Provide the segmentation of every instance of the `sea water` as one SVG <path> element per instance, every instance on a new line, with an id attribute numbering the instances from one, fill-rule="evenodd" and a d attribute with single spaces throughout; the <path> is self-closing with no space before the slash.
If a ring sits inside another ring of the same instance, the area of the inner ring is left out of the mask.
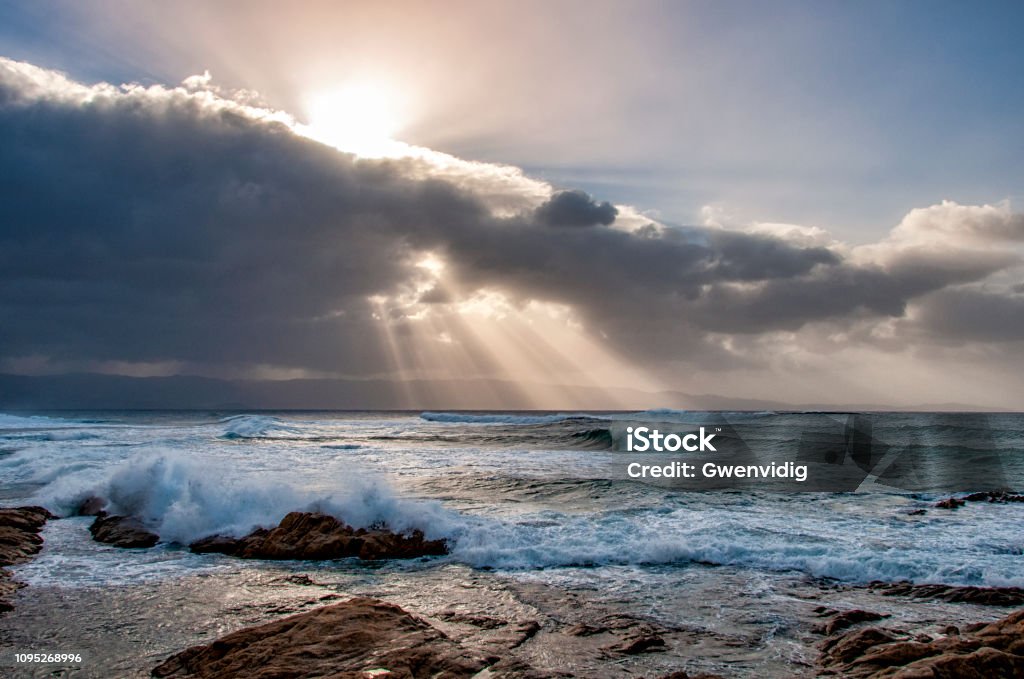
<path id="1" fill-rule="evenodd" d="M 49 522 L 44 532 L 45 548 L 37 558 L 14 569 L 17 577 L 42 593 L 130 586 L 162 592 L 206 576 L 242 592 L 265 565 L 217 555 L 194 555 L 185 548 L 190 541 L 213 534 L 242 536 L 258 526 L 273 526 L 290 510 L 330 512 L 356 527 L 384 523 L 396 530 L 422 529 L 429 538 L 447 538 L 451 554 L 403 565 L 372 566 L 349 560 L 300 565 L 324 581 L 359 582 L 370 576 L 375 592 L 424 591 L 451 578 L 494 578 L 555 593 L 587 592 L 620 610 L 640 612 L 677 625 L 703 614 L 702 628 L 740 629 L 756 617 L 761 645 L 780 628 L 773 607 L 784 611 L 788 582 L 858 585 L 876 580 L 1023 587 L 1024 503 L 970 503 L 968 510 L 944 511 L 931 507 L 944 494 L 879 485 L 870 475 L 851 492 L 777 492 L 768 486 L 696 491 L 634 481 L 621 472 L 635 456 L 618 449 L 615 431 L 623 422 L 671 421 L 683 428 L 721 419 L 724 414 L 660 411 L 645 413 L 190 412 L 0 413 L 0 494 L 4 505 L 40 504 L 64 516 L 90 495 L 106 498 L 113 512 L 136 516 L 162 537 L 160 546 L 146 550 L 119 549 L 91 541 L 88 516 Z M 1017 414 L 874 414 L 872 435 L 891 451 L 902 446 L 945 460 L 952 470 L 983 443 L 986 453 L 1001 455 L 998 486 L 1020 489 L 1024 416 Z M 726 416 L 769 456 L 784 456 L 821 423 L 846 423 L 847 414 L 731 413 Z M 779 677 L 793 670 L 783 663 Z"/>
<path id="2" fill-rule="evenodd" d="M 243 535 L 256 527 L 276 524 L 288 511 L 313 509 L 334 514 L 356 527 L 383 521 L 396 530 L 421 529 L 431 538 L 448 537 L 453 548 L 449 559 L 474 567 L 516 571 L 602 565 L 686 565 L 693 562 L 749 566 L 768 571 L 793 571 L 850 582 L 904 579 L 955 584 L 1024 586 L 1019 564 L 1024 506 L 977 504 L 969 514 L 935 512 L 909 521 L 905 509 L 928 507 L 938 495 L 906 492 L 786 493 L 753 490 L 687 493 L 611 477 L 622 452 L 589 444 L 586 435 L 627 414 L 574 414 L 347 412 L 221 414 L 206 412 L 94 412 L 38 415 L 0 414 L 0 489 L 5 505 L 40 504 L 63 516 L 92 494 L 109 499 L 115 512 L 141 517 L 165 542 L 183 544 L 211 534 Z M 938 449 L 960 434 L 947 432 L 949 418 L 929 414 L 886 414 L 874 432 L 891 440 L 911 430 Z M 1011 456 L 1024 449 L 1024 415 L 995 414 L 984 416 L 989 435 Z M 770 435 L 791 436 L 804 414 L 744 414 Z M 204 560 L 173 554 L 165 567 L 144 566 L 141 577 L 169 577 Z M 29 581 L 55 578 L 73 586 L 77 572 L 49 573 L 45 558 L 21 569 Z M 61 528 L 52 537 L 73 546 L 90 538 L 85 531 Z M 128 565 L 88 575 L 89 582 L 132 572 Z M 134 561 L 136 552 L 115 551 L 109 557 Z M 680 412 L 680 420 L 699 421 L 706 415 Z M 929 433 L 929 421 L 944 422 Z"/>

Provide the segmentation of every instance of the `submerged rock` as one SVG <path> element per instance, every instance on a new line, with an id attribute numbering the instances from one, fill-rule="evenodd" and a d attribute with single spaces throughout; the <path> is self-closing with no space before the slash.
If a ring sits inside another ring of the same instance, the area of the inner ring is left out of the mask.
<path id="1" fill-rule="evenodd" d="M 205 679 L 224 679 L 240 677 L 347 677 L 378 676 L 412 678 L 441 676 L 454 678 L 474 676 L 489 664 L 484 658 L 463 647 L 425 621 L 394 605 L 370 598 L 355 598 L 348 601 L 323 607 L 266 624 L 237 631 L 204 646 L 195 646 L 173 656 L 151 671 L 154 677 L 201 677 Z"/>
<path id="2" fill-rule="evenodd" d="M 4 567 L 27 561 L 42 549 L 43 539 L 39 534 L 47 521 L 56 517 L 43 507 L 0 508 L 0 612 L 5 612 L 14 608 L 7 598 L 23 585 L 11 579 L 11 574 Z"/>
<path id="3" fill-rule="evenodd" d="M 146 548 L 154 546 L 159 540 L 158 536 L 150 531 L 138 520 L 132 517 L 116 516 L 109 516 L 101 512 L 88 529 L 96 541 L 124 548 Z"/>
<path id="4" fill-rule="evenodd" d="M 983 502 L 1003 504 L 1024 502 L 1024 495 L 1017 494 L 1003 490 L 997 491 L 986 491 L 973 493 L 960 497 L 953 497 L 947 498 L 936 503 L 934 507 L 948 509 L 956 509 L 963 506 L 968 502 Z"/>
<path id="5" fill-rule="evenodd" d="M 993 503 L 999 503 L 1024 502 L 1024 495 L 1015 494 L 1005 491 L 987 491 L 970 494 L 962 498 L 965 501 L 972 502 L 983 501 Z"/>
<path id="6" fill-rule="evenodd" d="M 935 639 L 925 636 L 912 637 L 900 631 L 877 628 L 863 628 L 834 635 L 823 643 L 819 662 L 826 669 L 854 679 L 880 679 L 884 677 L 1009 677 L 1024 676 L 1024 609 L 997 621 L 980 627 L 970 634 L 952 634 Z"/>
<path id="7" fill-rule="evenodd" d="M 73 516 L 100 516 L 105 515 L 105 508 L 107 504 L 106 500 L 97 496 L 89 496 L 80 502 L 72 513 Z"/>
<path id="8" fill-rule="evenodd" d="M 283 560 L 323 560 L 356 557 L 369 560 L 382 559 L 400 559 L 447 554 L 447 546 L 445 540 L 426 540 L 422 532 L 415 531 L 406 536 L 384 528 L 372 530 L 355 529 L 330 515 L 306 512 L 291 512 L 273 529 L 259 529 L 244 537 L 238 539 L 222 536 L 212 536 L 192 543 L 189 548 L 196 553 L 222 553 L 241 558 Z"/>

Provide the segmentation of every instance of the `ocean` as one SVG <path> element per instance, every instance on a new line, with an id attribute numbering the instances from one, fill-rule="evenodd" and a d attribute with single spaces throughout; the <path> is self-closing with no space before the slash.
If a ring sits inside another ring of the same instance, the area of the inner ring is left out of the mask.
<path id="1" fill-rule="evenodd" d="M 154 549 L 124 550 L 91 541 L 87 516 L 50 522 L 44 530 L 45 547 L 36 559 L 12 569 L 40 605 L 0 624 L 0 641 L 15 645 L 43 635 L 61 645 L 86 647 L 106 672 L 131 672 L 210 633 L 271 615 L 262 609 L 245 610 L 246 596 L 265 602 L 299 591 L 266 589 L 274 579 L 300 572 L 337 591 L 383 594 L 435 610 L 472 590 L 478 604 L 534 607 L 543 615 L 571 617 L 573 609 L 632 615 L 675 629 L 714 632 L 693 651 L 709 669 L 789 677 L 812 666 L 813 653 L 800 626 L 807 603 L 828 587 L 855 602 L 860 586 L 876 580 L 1023 587 L 1024 504 L 971 503 L 969 510 L 945 511 L 932 508 L 947 492 L 937 478 L 984 483 L 956 491 L 1024 487 L 1024 414 L 859 413 L 855 433 L 868 427 L 876 458 L 851 485 L 779 486 L 755 482 L 703 489 L 629 479 L 625 463 L 644 457 L 623 449 L 622 430 L 628 424 L 656 422 L 681 429 L 721 423 L 761 459 L 808 458 L 808 444 L 835 430 L 857 469 L 857 451 L 850 434 L 854 415 L 838 413 L 715 413 L 660 411 L 635 413 L 203 412 L 0 413 L 0 499 L 5 506 L 40 504 L 64 516 L 90 495 L 108 499 L 117 512 L 140 517 L 162 540 Z M 450 555 L 405 563 L 266 563 L 190 553 L 184 545 L 211 534 L 241 535 L 276 523 L 290 510 L 327 511 L 358 527 L 384 523 L 397 530 L 417 529 L 450 542 Z M 121 626 L 90 638 L 43 614 L 43 600 L 93 602 L 102 628 L 118 595 L 119 615 L 135 610 L 137 643 L 127 643 Z M 170 634 L 154 617 L 154 597 L 174 594 L 181 628 Z M 599 677 L 673 661 L 664 654 L 591 669 Z M 916 460 L 896 483 L 882 471 Z"/>

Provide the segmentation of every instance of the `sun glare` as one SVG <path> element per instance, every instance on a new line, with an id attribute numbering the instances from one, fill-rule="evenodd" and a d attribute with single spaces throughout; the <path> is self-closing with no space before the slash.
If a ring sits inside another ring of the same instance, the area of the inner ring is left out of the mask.
<path id="1" fill-rule="evenodd" d="M 306 134 L 316 140 L 344 151 L 367 157 L 378 157 L 396 155 L 404 145 L 392 138 L 402 128 L 399 116 L 401 108 L 398 96 L 386 87 L 368 83 L 346 85 L 340 88 L 318 92 L 308 97 L 305 106 L 308 123 L 305 127 Z"/>

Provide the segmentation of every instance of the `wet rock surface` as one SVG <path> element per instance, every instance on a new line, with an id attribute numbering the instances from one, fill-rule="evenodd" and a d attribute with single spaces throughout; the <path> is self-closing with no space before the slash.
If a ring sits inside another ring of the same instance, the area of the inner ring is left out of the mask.
<path id="1" fill-rule="evenodd" d="M 157 544 L 159 537 L 150 531 L 138 520 L 132 517 L 116 516 L 109 516 L 101 511 L 88 529 L 95 541 L 123 548 L 148 548 Z"/>
<path id="2" fill-rule="evenodd" d="M 890 583 L 882 582 L 873 582 L 867 588 L 884 596 L 896 596 L 954 603 L 967 603 L 992 606 L 1017 606 L 1024 605 L 1024 589 L 1013 587 L 991 587 L 957 586 L 934 584 L 914 584 L 907 582 Z"/>
<path id="3" fill-rule="evenodd" d="M 213 536 L 191 543 L 190 550 L 196 553 L 220 553 L 247 559 L 290 560 L 324 560 L 354 557 L 367 560 L 390 559 L 403 559 L 447 554 L 447 547 L 444 540 L 427 540 L 419 530 L 407 535 L 396 533 L 386 528 L 369 530 L 355 529 L 330 515 L 307 512 L 291 512 L 273 529 L 259 529 L 244 537 L 238 539 L 222 536 Z"/>
<path id="4" fill-rule="evenodd" d="M 1001 503 L 1024 502 L 1024 495 L 1017 494 L 1005 491 L 989 491 L 985 492 L 973 493 L 961 498 L 966 502 L 980 502 Z"/>
<path id="5" fill-rule="evenodd" d="M 1024 502 L 1024 495 L 1000 490 L 1002 491 L 986 491 L 973 493 L 960 497 L 951 497 L 941 500 L 934 505 L 936 508 L 951 509 L 956 509 L 964 506 L 969 502 L 984 502 L 1002 504 Z"/>
<path id="6" fill-rule="evenodd" d="M 828 616 L 827 620 L 813 630 L 819 634 L 830 635 L 862 622 L 875 621 L 881 620 L 891 616 L 870 611 L 855 609 L 842 612 L 822 608 L 817 611 L 819 615 Z"/>
<path id="7" fill-rule="evenodd" d="M 27 561 L 41 550 L 43 542 L 40 532 L 47 521 L 56 517 L 43 507 L 0 508 L 0 613 L 12 610 L 13 606 L 9 600 L 10 596 L 22 586 L 12 578 L 6 567 Z"/>
<path id="8" fill-rule="evenodd" d="M 383 676 L 399 678 L 444 677 L 470 677 L 500 660 L 463 646 L 424 620 L 395 605 L 371 598 L 359 597 L 229 634 L 208 645 L 194 647 L 173 656 L 152 670 L 154 677 L 201 677 L 205 679 L 225 679 L 231 677 L 350 677 Z"/>
<path id="9" fill-rule="evenodd" d="M 973 631 L 962 635 L 955 626 L 939 639 L 924 635 L 912 636 L 902 630 L 873 627 L 860 628 L 836 634 L 823 641 L 819 662 L 826 672 L 856 679 L 880 679 L 884 677 L 919 678 L 961 677 L 968 678 L 1024 676 L 1024 609 L 992 623 L 972 627 Z"/>

